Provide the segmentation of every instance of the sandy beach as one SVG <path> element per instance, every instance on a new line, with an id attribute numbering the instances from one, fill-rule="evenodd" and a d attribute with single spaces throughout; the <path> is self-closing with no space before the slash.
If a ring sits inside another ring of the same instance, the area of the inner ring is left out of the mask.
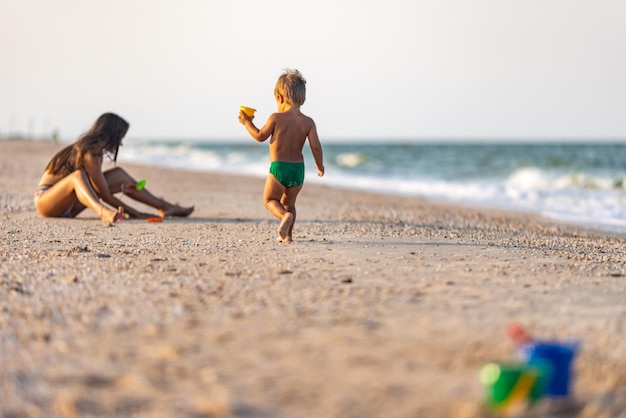
<path id="1" fill-rule="evenodd" d="M 126 220 L 110 227 L 87 210 L 76 219 L 44 219 L 36 213 L 32 198 L 43 169 L 60 144 L 0 140 L 0 417 L 243 417 L 247 418 L 488 417 L 478 376 L 481 366 L 492 361 L 515 361 L 515 347 L 505 334 L 506 325 L 517 320 L 538 339 L 579 340 L 582 348 L 575 360 L 572 394 L 566 402 L 544 401 L 521 417 L 626 417 L 626 236 L 598 232 L 529 215 L 457 206 L 304 184 L 292 244 L 275 243 L 277 223 L 262 206 L 263 179 L 132 166 L 124 167 L 158 196 L 197 208 L 190 218 L 153 223 Z"/>

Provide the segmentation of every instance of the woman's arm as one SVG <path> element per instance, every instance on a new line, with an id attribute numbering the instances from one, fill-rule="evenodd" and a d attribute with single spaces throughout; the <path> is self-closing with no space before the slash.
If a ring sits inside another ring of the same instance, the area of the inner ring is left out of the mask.
<path id="1" fill-rule="evenodd" d="M 102 171 L 102 155 L 98 156 L 91 154 L 86 154 L 84 158 L 84 168 L 89 178 L 91 184 L 99 198 L 106 203 L 115 208 L 122 206 L 125 213 L 134 218 L 142 215 L 140 212 L 116 198 L 111 191 L 110 188 Z"/>

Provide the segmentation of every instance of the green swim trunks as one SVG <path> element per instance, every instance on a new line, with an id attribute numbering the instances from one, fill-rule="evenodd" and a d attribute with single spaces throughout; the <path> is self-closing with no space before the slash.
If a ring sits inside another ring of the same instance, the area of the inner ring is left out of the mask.
<path id="1" fill-rule="evenodd" d="M 269 171 L 284 187 L 289 188 L 298 187 L 304 183 L 305 167 L 303 162 L 291 162 L 275 161 L 271 163 Z"/>

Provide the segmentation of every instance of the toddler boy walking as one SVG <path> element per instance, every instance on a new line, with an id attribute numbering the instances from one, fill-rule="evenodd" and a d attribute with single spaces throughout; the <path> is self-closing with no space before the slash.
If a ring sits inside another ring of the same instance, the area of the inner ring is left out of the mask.
<path id="1" fill-rule="evenodd" d="M 270 213 L 280 220 L 277 241 L 282 242 L 293 242 L 293 228 L 296 217 L 296 199 L 303 186 L 305 166 L 302 151 L 307 138 L 311 149 L 319 176 L 324 176 L 323 154 L 315 123 L 313 119 L 301 113 L 300 108 L 304 103 L 306 98 L 306 81 L 298 70 L 287 69 L 278 79 L 275 87 L 274 94 L 279 112 L 271 114 L 262 129 L 257 128 L 252 121 L 254 116 L 249 116 L 240 110 L 239 115 L 239 121 L 244 125 L 251 136 L 258 142 L 262 142 L 271 137 L 269 145 L 271 163 L 264 190 L 264 205 Z"/>

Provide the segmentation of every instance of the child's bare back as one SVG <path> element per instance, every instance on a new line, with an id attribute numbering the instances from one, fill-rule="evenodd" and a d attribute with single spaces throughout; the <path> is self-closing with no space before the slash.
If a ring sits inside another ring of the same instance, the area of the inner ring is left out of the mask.
<path id="1" fill-rule="evenodd" d="M 280 113 L 275 113 L 269 117 L 274 120 L 274 127 L 270 142 L 270 160 L 275 161 L 298 162 L 304 161 L 302 150 L 308 137 L 313 136 L 317 137 L 315 125 L 311 118 L 301 113 L 300 108 L 291 108 L 290 110 Z"/>

